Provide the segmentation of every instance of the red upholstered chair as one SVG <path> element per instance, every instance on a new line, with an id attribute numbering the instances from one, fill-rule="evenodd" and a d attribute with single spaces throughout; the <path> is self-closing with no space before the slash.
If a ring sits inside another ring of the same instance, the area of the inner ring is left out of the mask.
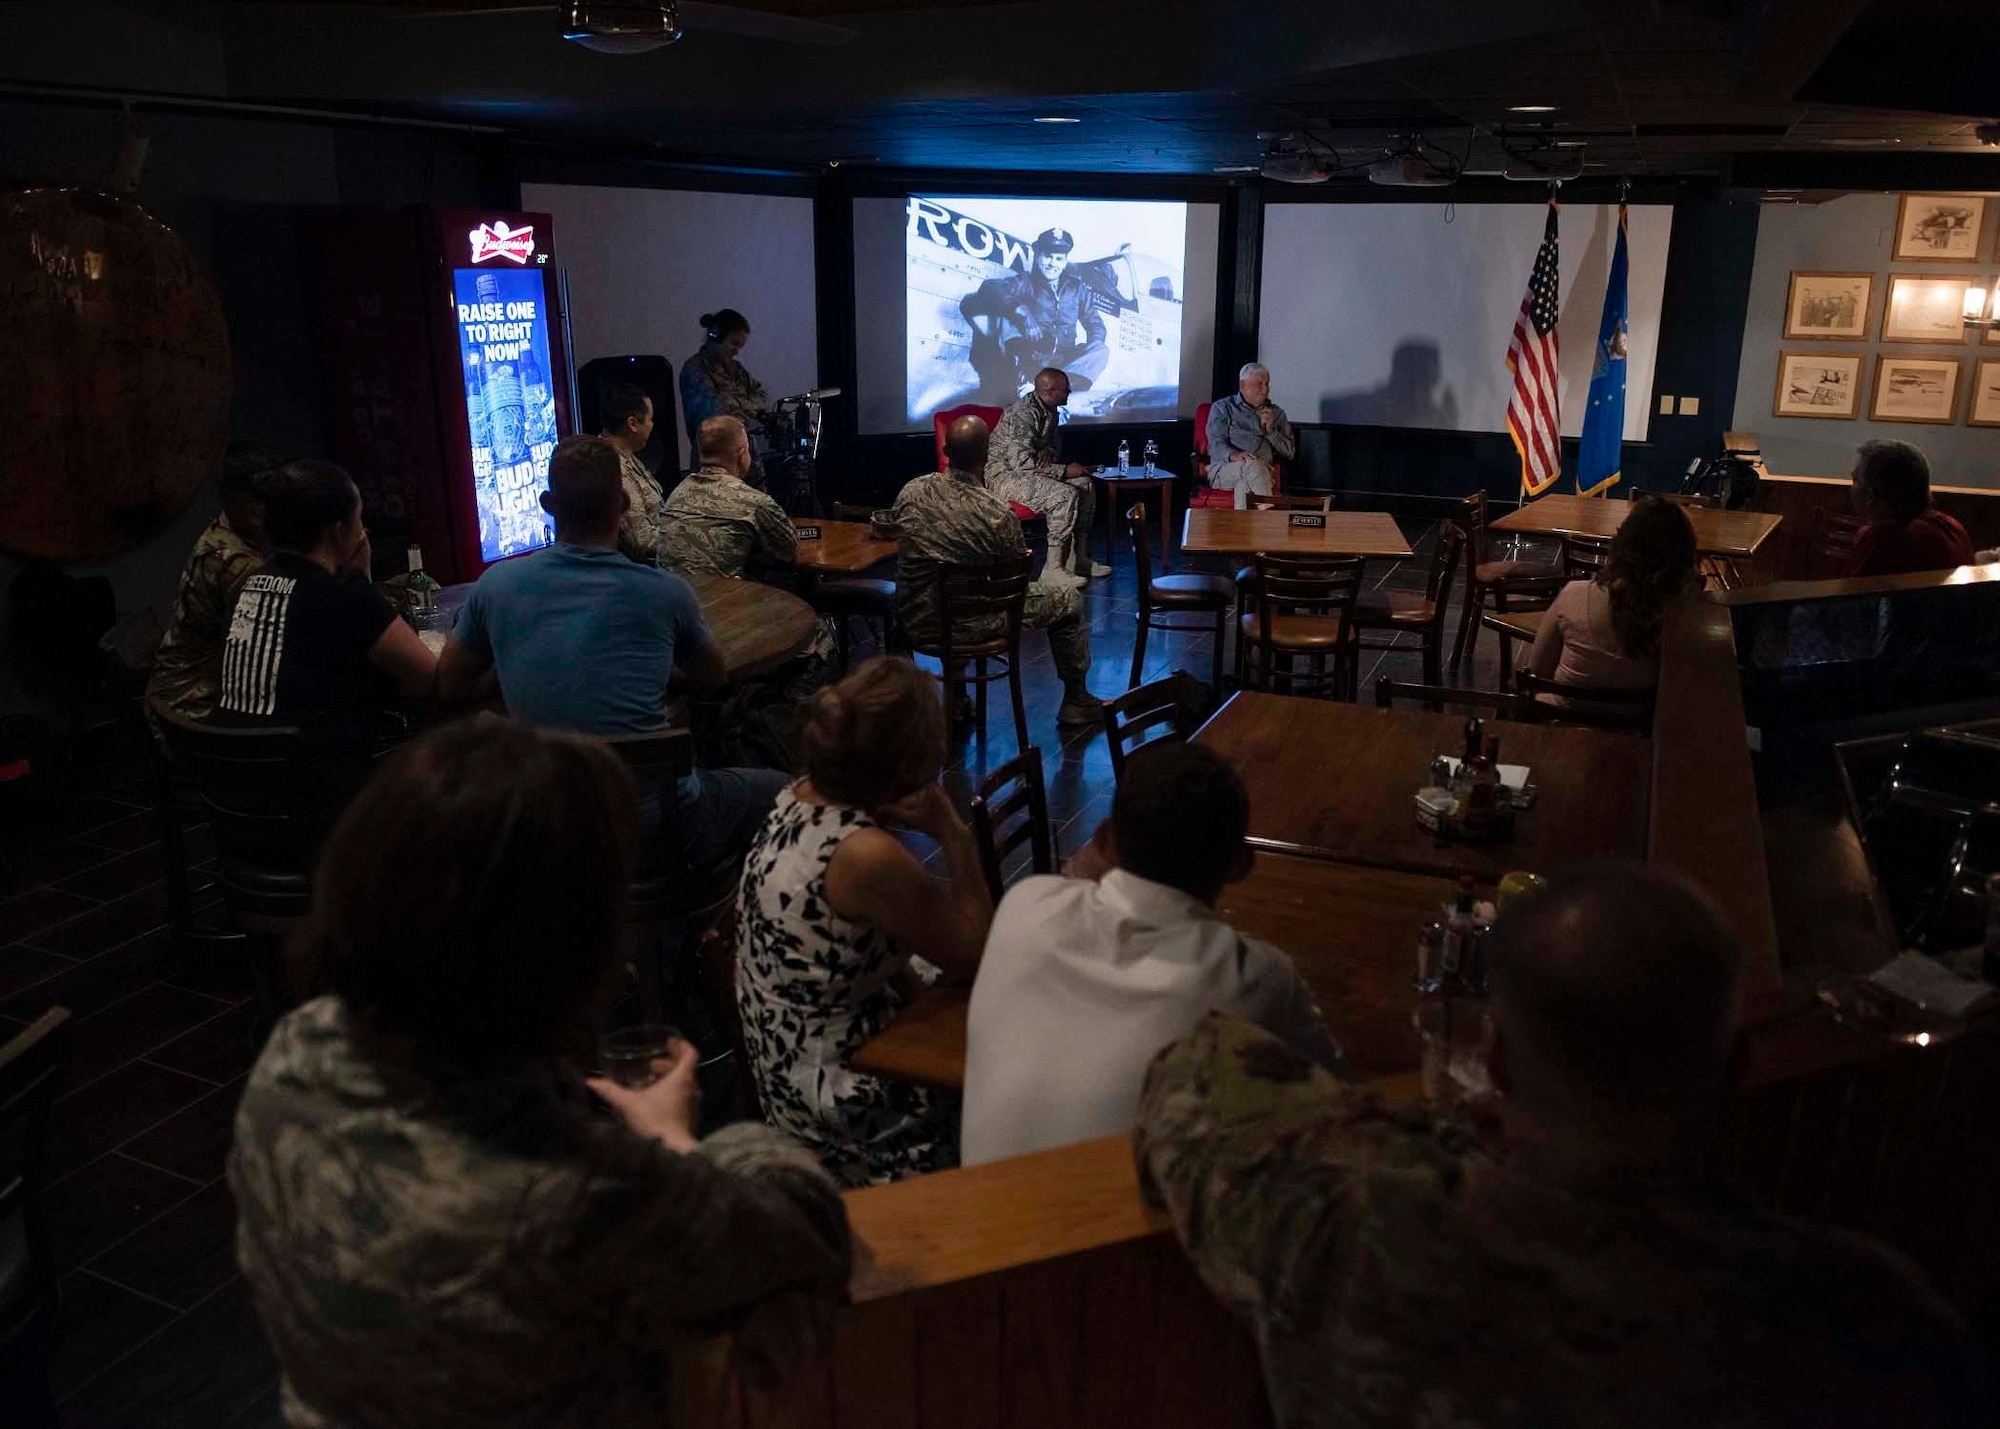
<path id="1" fill-rule="evenodd" d="M 1190 496 L 1190 505 L 1197 507 L 1233 508 L 1234 492 L 1214 489 L 1208 484 L 1211 461 L 1207 427 L 1213 402 L 1203 402 L 1197 407 L 1194 417 L 1194 445 L 1191 457 L 1191 469 L 1198 483 Z M 1282 493 L 1282 468 L 1281 463 L 1273 462 L 1273 494 Z"/>

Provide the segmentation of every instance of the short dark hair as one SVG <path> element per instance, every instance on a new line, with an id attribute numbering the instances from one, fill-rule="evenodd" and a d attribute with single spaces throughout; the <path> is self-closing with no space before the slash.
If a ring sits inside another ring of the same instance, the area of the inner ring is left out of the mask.
<path id="1" fill-rule="evenodd" d="M 618 449 L 603 437 L 576 434 L 559 442 L 550 458 L 548 486 L 549 508 L 559 527 L 578 529 L 600 528 L 617 519 L 622 491 L 622 463 Z"/>
<path id="2" fill-rule="evenodd" d="M 750 324 L 743 314 L 733 308 L 723 307 L 711 313 L 702 314 L 699 320 L 706 333 L 712 334 L 717 338 L 724 338 L 734 332 L 741 331 L 747 334 L 750 330 Z"/>
<path id="3" fill-rule="evenodd" d="M 880 656 L 869 659 L 838 684 L 820 689 L 811 702 L 800 738 L 800 765 L 818 793 L 838 803 L 870 810 L 906 797 L 938 778 L 946 753 L 943 713 L 930 679 L 908 659 Z"/>
<path id="4" fill-rule="evenodd" d="M 651 400 L 649 394 L 635 383 L 613 383 L 605 392 L 600 403 L 600 416 L 601 432 L 608 436 L 623 433 L 629 419 L 643 419 Z"/>
<path id="5" fill-rule="evenodd" d="M 1662 870 L 1634 862 L 1605 860 L 1576 865 L 1506 908 L 1493 929 L 1490 949 L 1496 1016 L 1509 1048 L 1559 1085 L 1563 1096 L 1616 1114 L 1685 1106 L 1712 1087 L 1726 1065 L 1743 956 L 1736 938 L 1699 894 Z"/>
<path id="6" fill-rule="evenodd" d="M 273 548 L 303 553 L 315 549 L 331 528 L 350 519 L 359 503 L 359 492 L 349 473 L 338 464 L 318 459 L 298 459 L 261 474 L 255 481 L 255 493 L 265 505 L 265 530 Z"/>
<path id="7" fill-rule="evenodd" d="M 1135 875 L 1205 900 L 1214 898 L 1235 874 L 1237 856 L 1247 833 L 1248 797 L 1241 777 L 1227 761 L 1205 746 L 1162 741 L 1142 748 L 1127 759 L 1113 800 L 1112 819 L 1118 866 Z"/>
<path id="8" fill-rule="evenodd" d="M 403 749 L 378 772 L 342 815 L 323 850 L 298 947 L 305 965 L 344 999 L 351 1015 L 376 1034 L 411 1040 L 419 1062 L 452 1069 L 520 1067 L 552 1053 L 583 1050 L 616 980 L 639 822 L 633 784 L 621 761 L 603 745 L 574 734 L 531 730 L 490 714 L 445 725 Z"/>
<path id="9" fill-rule="evenodd" d="M 256 479 L 264 473 L 285 465 L 291 458 L 290 454 L 270 443 L 258 440 L 238 440 L 228 443 L 217 478 L 218 491 L 226 498 L 258 497 Z"/>
<path id="10" fill-rule="evenodd" d="M 1931 505 L 1931 468 L 1923 452 L 1912 444 L 1895 440 L 1872 440 L 1860 444 L 1854 475 L 1861 504 L 1874 506 L 1896 521 L 1911 521 Z"/>

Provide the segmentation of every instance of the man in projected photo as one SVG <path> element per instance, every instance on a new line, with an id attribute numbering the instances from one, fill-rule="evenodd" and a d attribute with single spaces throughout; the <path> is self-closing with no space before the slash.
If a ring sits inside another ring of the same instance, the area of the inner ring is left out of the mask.
<path id="1" fill-rule="evenodd" d="M 1053 584 L 1081 584 L 1085 578 L 1110 576 L 1110 567 L 1090 560 L 1087 548 L 1094 510 L 1094 488 L 1088 471 L 1081 463 L 1061 461 L 1057 454 L 1059 427 L 1057 414 L 1068 402 L 1071 386 L 1068 375 L 1058 368 L 1044 368 L 1035 375 L 1031 390 L 1004 414 L 991 434 L 991 460 L 985 475 L 986 488 L 1004 500 L 1019 503 L 1047 519 L 1049 560 L 1042 579 Z"/>
<path id="2" fill-rule="evenodd" d="M 1105 324 L 1085 284 L 1067 271 L 1075 241 L 1067 229 L 1053 228 L 1043 231 L 1034 242 L 1030 271 L 986 281 L 960 302 L 961 312 L 977 331 L 987 334 L 1005 360 L 1005 370 L 1014 394 L 1025 395 L 1034 372 L 1047 366 L 1066 370 L 1076 390 L 1087 390 L 1103 375 L 1109 359 Z"/>
<path id="3" fill-rule="evenodd" d="M 1296 456 L 1296 439 L 1284 410 L 1269 400 L 1270 373 L 1262 364 L 1253 362 L 1239 369 L 1239 393 L 1212 403 L 1207 428 L 1211 465 L 1209 479 L 1215 489 L 1232 491 L 1236 509 L 1245 509 L 1249 496 L 1273 494 L 1277 460 Z"/>

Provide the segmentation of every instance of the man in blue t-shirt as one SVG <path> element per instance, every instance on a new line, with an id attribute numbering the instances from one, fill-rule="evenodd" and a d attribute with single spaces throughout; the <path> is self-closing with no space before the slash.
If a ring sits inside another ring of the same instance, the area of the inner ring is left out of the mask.
<path id="1" fill-rule="evenodd" d="M 616 549 L 620 520 L 627 506 L 617 449 L 601 437 L 571 437 L 559 444 L 550 460 L 549 490 L 540 500 L 557 524 L 555 545 L 488 568 L 469 594 L 440 663 L 440 685 L 462 698 L 492 669 L 510 714 L 526 724 L 607 736 L 665 729 L 667 691 L 677 672 L 692 687 L 718 687 L 725 679 L 723 662 L 691 584 L 677 574 L 633 562 Z M 681 781 L 677 791 L 689 863 L 701 870 L 743 855 L 788 776 L 764 769 L 698 769 Z"/>

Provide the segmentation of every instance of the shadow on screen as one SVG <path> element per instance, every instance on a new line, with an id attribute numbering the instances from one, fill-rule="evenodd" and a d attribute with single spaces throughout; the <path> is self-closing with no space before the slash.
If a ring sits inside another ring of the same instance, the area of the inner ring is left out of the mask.
<path id="1" fill-rule="evenodd" d="M 1381 386 L 1355 392 L 1322 397 L 1318 421 L 1337 424 L 1450 429 L 1457 426 L 1458 414 L 1455 394 L 1442 380 L 1442 354 L 1435 341 L 1412 339 L 1399 342 L 1392 355 L 1391 371 Z"/>

